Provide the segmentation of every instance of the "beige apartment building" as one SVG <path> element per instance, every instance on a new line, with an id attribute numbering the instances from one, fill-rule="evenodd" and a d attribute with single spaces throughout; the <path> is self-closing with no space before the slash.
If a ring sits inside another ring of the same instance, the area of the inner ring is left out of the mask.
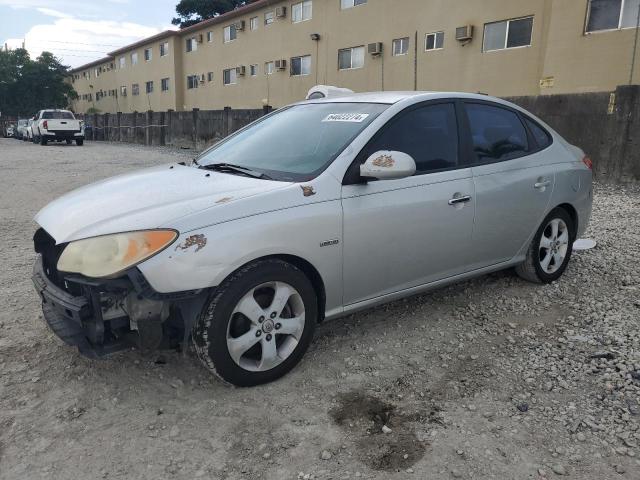
<path id="1" fill-rule="evenodd" d="M 108 57 L 72 70 L 70 78 L 80 98 L 73 107 L 78 113 L 93 108 L 101 112 L 114 112 L 236 108 L 260 108 L 266 104 L 276 107 L 304 99 L 308 90 L 316 84 L 336 85 L 357 91 L 396 90 L 435 90 L 481 92 L 497 96 L 505 96 L 606 91 L 640 79 L 640 61 L 634 61 L 637 45 L 638 0 L 260 0 L 247 6 L 179 31 L 166 31 L 110 53 Z"/>

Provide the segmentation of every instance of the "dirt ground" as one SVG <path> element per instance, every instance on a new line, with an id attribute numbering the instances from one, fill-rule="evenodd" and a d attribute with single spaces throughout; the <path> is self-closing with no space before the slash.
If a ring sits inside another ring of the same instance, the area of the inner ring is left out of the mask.
<path id="1" fill-rule="evenodd" d="M 187 151 L 88 142 L 84 147 L 60 145 L 39 146 L 0 138 L 0 430 L 0 479 L 375 479 L 540 479 L 547 478 L 598 479 L 640 479 L 640 190 L 630 187 L 597 186 L 594 215 L 588 235 L 598 241 L 597 249 L 575 254 L 566 275 L 556 284 L 541 286 L 525 283 L 508 270 L 324 324 L 318 327 L 315 340 L 300 366 L 279 382 L 252 389 L 231 389 L 210 376 L 191 354 L 165 353 L 144 359 L 136 350 L 120 353 L 101 361 L 89 361 L 57 339 L 43 323 L 39 301 L 31 283 L 33 215 L 49 201 L 74 188 L 102 178 L 156 164 L 189 159 L 194 153 Z"/>

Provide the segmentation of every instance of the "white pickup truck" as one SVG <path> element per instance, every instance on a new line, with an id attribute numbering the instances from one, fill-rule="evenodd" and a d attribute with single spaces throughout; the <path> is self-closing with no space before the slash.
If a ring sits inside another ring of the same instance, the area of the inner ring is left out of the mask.
<path id="1" fill-rule="evenodd" d="M 71 144 L 75 140 L 78 146 L 83 145 L 84 137 L 84 121 L 75 119 L 73 113 L 67 110 L 50 109 L 39 111 L 32 125 L 33 141 L 45 146 L 48 141 L 66 141 L 67 144 Z"/>

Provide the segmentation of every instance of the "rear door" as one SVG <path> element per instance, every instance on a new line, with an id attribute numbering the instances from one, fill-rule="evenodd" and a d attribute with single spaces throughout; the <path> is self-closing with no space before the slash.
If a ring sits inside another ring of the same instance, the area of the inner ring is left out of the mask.
<path id="1" fill-rule="evenodd" d="M 470 140 L 472 167 L 476 198 L 476 214 L 473 235 L 473 267 L 478 268 L 503 262 L 514 257 L 540 225 L 548 208 L 554 186 L 555 178 L 553 162 L 548 160 L 545 145 L 540 145 L 519 112 L 502 105 L 490 102 L 468 101 L 464 105 Z"/>
<path id="2" fill-rule="evenodd" d="M 441 102 L 424 104 L 409 108 L 390 121 L 359 154 L 347 175 L 343 187 L 343 264 L 344 304 L 348 305 L 421 285 L 460 273 L 466 269 L 472 232 L 474 209 L 473 184 L 471 169 L 460 161 L 459 132 L 455 102 Z M 411 155 L 416 162 L 418 172 L 410 178 L 363 183 L 353 179 L 353 174 L 369 155 L 381 150 L 399 151 Z"/>

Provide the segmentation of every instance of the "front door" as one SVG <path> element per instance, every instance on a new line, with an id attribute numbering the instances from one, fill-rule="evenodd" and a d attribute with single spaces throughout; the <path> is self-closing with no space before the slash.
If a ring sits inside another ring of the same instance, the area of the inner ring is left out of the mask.
<path id="1" fill-rule="evenodd" d="M 349 184 L 343 186 L 343 252 L 344 304 L 348 305 L 435 281 L 465 271 L 469 256 L 475 204 L 471 169 L 459 164 L 459 135 L 455 105 L 451 103 L 435 103 L 411 108 L 392 119 L 362 151 L 355 161 L 357 167 L 370 155 L 381 150 L 401 151 L 408 154 L 416 161 L 417 169 L 415 176 L 403 179 Z"/>

